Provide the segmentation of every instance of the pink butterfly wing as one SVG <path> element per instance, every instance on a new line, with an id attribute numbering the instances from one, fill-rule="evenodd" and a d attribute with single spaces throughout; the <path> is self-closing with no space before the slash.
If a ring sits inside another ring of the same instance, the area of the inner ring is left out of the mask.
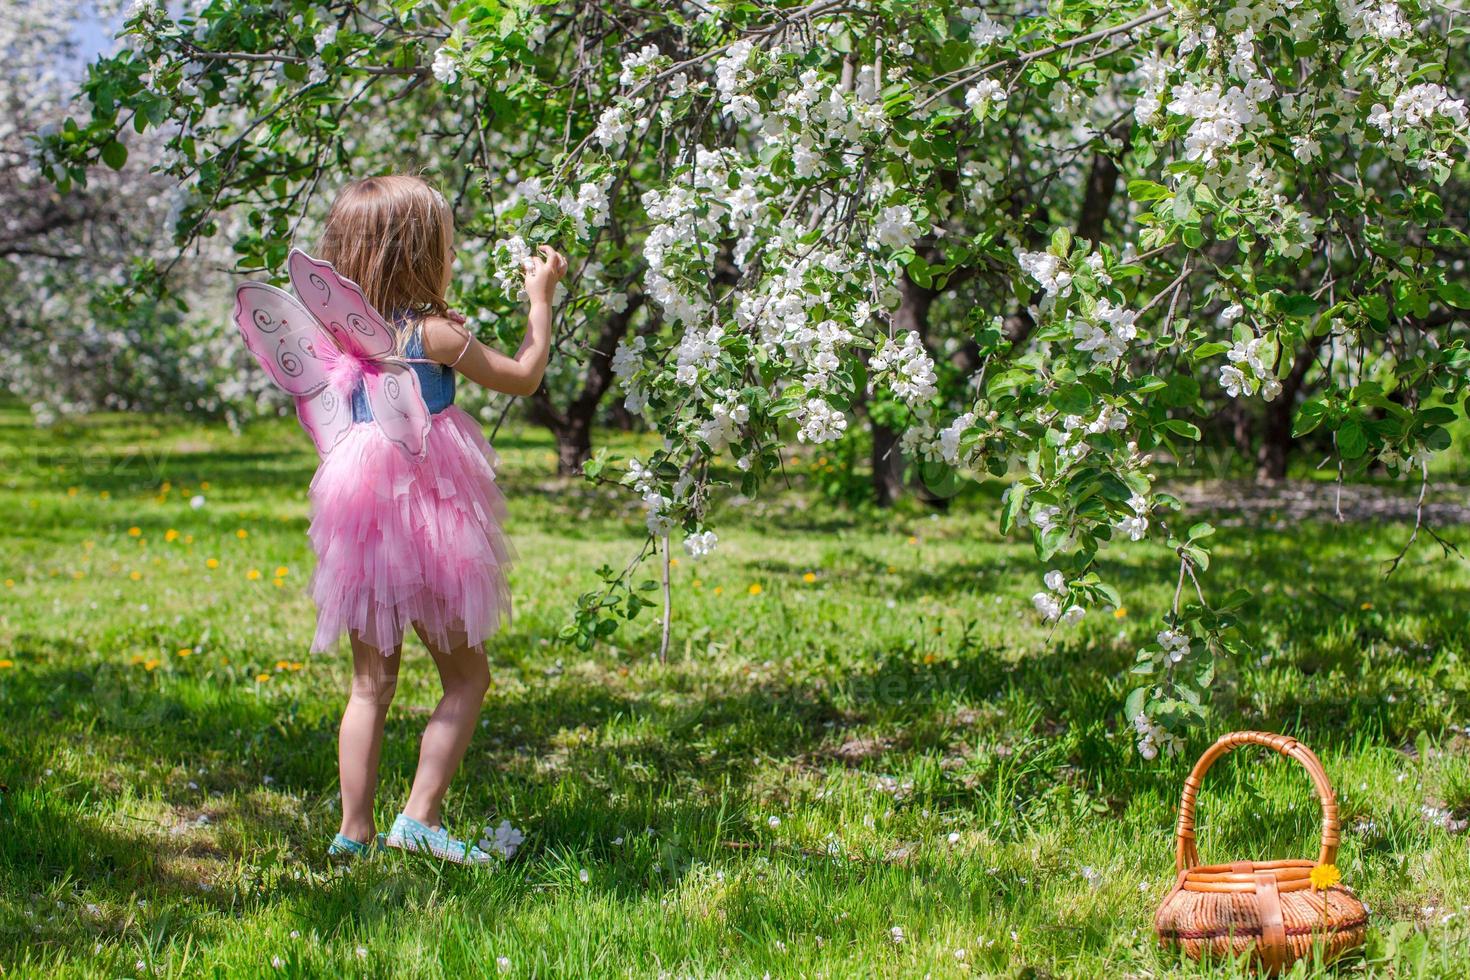
<path id="1" fill-rule="evenodd" d="M 276 384 L 294 397 L 301 423 L 313 440 L 320 455 L 324 455 L 337 445 L 353 423 L 350 405 L 328 382 L 326 365 L 318 352 L 317 345 L 332 342 L 324 333 L 316 320 L 294 297 L 268 284 L 250 282 L 237 287 L 234 320 L 252 354 Z"/>
<path id="2" fill-rule="evenodd" d="M 300 396 L 312 393 L 328 382 L 325 367 L 314 347 L 324 339 L 316 319 L 290 294 L 264 283 L 248 282 L 237 287 L 234 319 L 251 352 L 277 385 L 292 395 Z"/>
<path id="3" fill-rule="evenodd" d="M 343 349 L 371 359 L 394 356 L 397 338 L 395 331 L 369 303 L 358 285 L 337 273 L 330 263 L 317 260 L 298 249 L 293 249 L 288 260 L 288 271 L 293 287 L 307 309 L 315 316 Z"/>
<path id="4" fill-rule="evenodd" d="M 374 368 L 364 373 L 364 389 L 375 420 L 386 437 L 415 459 L 423 456 L 431 419 L 415 372 L 396 356 L 398 334 L 370 304 L 358 285 L 338 273 L 329 263 L 317 260 L 296 248 L 289 257 L 288 270 L 294 287 L 305 305 L 343 350 L 354 351 Z"/>
<path id="5" fill-rule="evenodd" d="M 373 369 L 364 375 L 366 396 L 374 417 L 384 436 L 413 458 L 421 458 L 424 454 L 431 423 L 431 418 L 422 394 L 417 374 L 404 362 L 393 360 L 374 361 Z"/>
<path id="6" fill-rule="evenodd" d="M 351 401 L 328 384 L 315 394 L 295 398 L 299 421 L 314 441 L 319 455 L 324 457 L 342 440 L 353 425 Z"/>

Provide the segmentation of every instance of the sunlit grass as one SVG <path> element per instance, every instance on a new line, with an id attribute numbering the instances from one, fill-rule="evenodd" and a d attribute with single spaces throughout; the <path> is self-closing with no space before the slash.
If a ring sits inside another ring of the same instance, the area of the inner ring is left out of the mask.
<path id="1" fill-rule="evenodd" d="M 507 819 L 528 835 L 520 853 L 501 869 L 469 871 L 391 857 L 336 870 L 322 856 L 335 827 L 335 727 L 347 679 L 343 657 L 311 657 L 305 490 L 315 459 L 291 422 L 229 430 L 114 416 L 40 434 L 15 411 L 0 412 L 0 502 L 9 521 L 0 555 L 0 965 L 23 974 L 252 974 L 273 968 L 310 974 L 736 976 L 1170 975 L 1196 972 L 1154 949 L 1151 912 L 1172 880 L 1174 806 L 1189 762 L 1215 734 L 1242 726 L 1294 732 L 1319 751 L 1339 789 L 1344 817 L 1343 876 L 1374 909 L 1373 965 L 1454 977 L 1469 954 L 1470 859 L 1461 823 L 1470 813 L 1466 565 L 1420 550 L 1388 581 L 1379 572 L 1407 531 L 1389 524 L 1223 530 L 1207 589 L 1253 588 L 1253 655 L 1225 670 L 1215 717 L 1183 758 L 1148 766 L 1132 750 L 1120 709 L 1135 645 L 1152 632 L 1172 590 L 1166 554 L 1154 547 L 1118 550 L 1110 567 L 1126 608 L 1093 610 L 1079 627 L 1049 635 L 1028 611 L 1040 573 L 1026 544 L 998 537 L 984 487 L 946 512 L 857 513 L 824 505 L 803 476 L 817 456 L 792 460 L 793 487 L 763 502 L 724 508 L 715 556 L 676 564 L 671 662 L 656 664 L 657 616 L 634 620 L 608 645 L 584 654 L 555 640 L 574 597 L 634 550 L 642 514 L 622 495 L 550 478 L 552 445 L 536 430 L 505 431 L 497 440 L 519 561 L 512 576 L 517 618 L 492 649 L 495 683 L 465 770 L 449 801 L 450 824 L 466 832 Z M 1306 780 L 1287 764 L 1220 764 L 1202 795 L 1200 845 L 1207 859 L 1315 855 L 1316 811 Z M 412 642 L 384 756 L 380 822 L 391 821 L 412 773 L 417 733 L 437 691 L 427 660 Z"/>

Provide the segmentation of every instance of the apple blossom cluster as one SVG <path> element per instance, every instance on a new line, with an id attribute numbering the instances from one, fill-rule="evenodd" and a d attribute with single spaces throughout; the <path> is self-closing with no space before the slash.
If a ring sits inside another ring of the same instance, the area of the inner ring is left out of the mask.
<path id="1" fill-rule="evenodd" d="M 883 382 L 893 394 L 922 416 L 927 416 L 929 404 L 937 393 L 937 378 L 934 361 L 917 331 L 906 331 L 899 337 L 884 337 L 869 361 L 870 377 L 874 383 Z"/>
<path id="2" fill-rule="evenodd" d="M 1117 530 L 1127 535 L 1130 540 L 1135 542 L 1143 540 L 1147 533 L 1149 526 L 1150 505 L 1146 497 L 1138 493 L 1133 493 L 1128 500 L 1128 507 L 1131 512 L 1122 518 L 1116 525 Z"/>
<path id="3" fill-rule="evenodd" d="M 1222 389 L 1232 398 L 1255 395 L 1258 391 L 1265 401 L 1274 400 L 1281 392 L 1282 386 L 1270 367 L 1275 355 L 1274 345 L 1267 337 L 1251 337 L 1236 342 L 1226 354 L 1230 363 L 1221 368 L 1219 379 Z"/>
<path id="4" fill-rule="evenodd" d="M 1154 721 L 1145 712 L 1139 712 L 1133 718 L 1132 723 L 1138 736 L 1137 749 L 1140 755 L 1146 760 L 1152 761 L 1163 751 L 1165 755 L 1170 757 L 1178 755 L 1184 748 L 1183 739 Z"/>
<path id="5" fill-rule="evenodd" d="M 1068 598 L 1069 590 L 1062 572 L 1058 570 L 1050 570 L 1044 577 L 1046 591 L 1039 591 L 1033 595 L 1032 602 L 1038 614 L 1047 622 L 1061 622 L 1066 625 L 1075 625 L 1085 617 L 1085 608 L 1075 604 L 1064 604 Z"/>
<path id="6" fill-rule="evenodd" d="M 1132 342 L 1137 337 L 1136 312 L 1115 305 L 1105 297 L 1098 300 L 1091 314 L 1074 322 L 1072 334 L 1077 350 L 1090 353 L 1093 361 L 1102 364 L 1116 363 L 1128 353 Z"/>

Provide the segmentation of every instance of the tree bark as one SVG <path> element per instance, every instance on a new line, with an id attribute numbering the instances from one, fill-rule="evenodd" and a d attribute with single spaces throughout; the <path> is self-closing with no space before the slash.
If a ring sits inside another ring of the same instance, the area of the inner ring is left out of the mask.
<path id="1" fill-rule="evenodd" d="M 1105 229 L 1112 202 L 1116 194 L 1119 171 L 1113 159 L 1104 153 L 1098 152 L 1093 157 L 1074 237 L 1097 243 L 1100 239 Z"/>
<path id="2" fill-rule="evenodd" d="M 903 494 L 905 486 L 903 478 L 904 462 L 899 447 L 899 434 L 871 417 L 872 435 L 872 488 L 875 502 L 881 507 L 889 507 Z M 929 312 L 938 290 L 919 286 L 905 273 L 900 280 L 900 304 L 893 317 L 894 332 L 916 331 L 927 345 Z M 914 481 L 914 490 L 925 502 L 938 507 L 945 507 L 946 500 L 933 494 L 920 481 Z"/>
<path id="3" fill-rule="evenodd" d="M 1274 481 L 1286 478 L 1294 441 L 1291 433 L 1293 412 L 1307 375 L 1327 335 L 1323 334 L 1313 340 L 1298 352 L 1291 371 L 1282 381 L 1282 391 L 1274 401 L 1267 403 L 1262 429 L 1262 441 L 1257 453 L 1257 479 Z"/>
<path id="4" fill-rule="evenodd" d="M 544 384 L 528 399 L 532 420 L 549 429 L 557 442 L 557 474 L 565 476 L 581 474 L 583 464 L 591 457 L 591 430 L 598 409 L 613 380 L 611 361 L 617 345 L 625 334 L 632 317 L 643 301 L 641 294 L 631 297 L 626 309 L 607 318 L 590 349 L 582 388 L 563 409 L 557 407 Z"/>

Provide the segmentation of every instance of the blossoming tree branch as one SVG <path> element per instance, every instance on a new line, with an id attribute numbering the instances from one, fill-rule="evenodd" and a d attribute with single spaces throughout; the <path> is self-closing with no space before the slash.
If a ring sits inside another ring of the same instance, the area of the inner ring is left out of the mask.
<path id="1" fill-rule="evenodd" d="M 461 230 L 457 302 L 488 337 L 517 296 L 519 263 L 539 242 L 556 241 L 579 256 L 562 303 L 562 368 L 532 407 L 551 425 L 583 424 L 610 387 L 667 440 L 649 459 L 591 456 L 585 473 L 629 488 L 646 506 L 648 538 L 634 559 L 581 601 L 567 636 L 587 645 L 648 604 L 633 576 L 640 561 L 680 543 L 695 557 L 717 546 L 710 504 L 731 483 L 749 496 L 780 472 L 785 448 L 840 439 L 861 411 L 932 488 L 965 476 L 1009 478 L 998 520 L 1003 531 L 1030 537 L 1039 563 L 1035 610 L 1061 629 L 1120 597 L 1099 572 L 1104 547 L 1157 535 L 1178 556 L 1177 583 L 1155 640 L 1139 650 L 1127 709 L 1144 756 L 1176 750 L 1178 729 L 1201 711 L 1220 658 L 1238 652 L 1240 595 L 1214 596 L 1207 586 L 1211 527 L 1180 520 L 1178 502 L 1154 487 L 1158 463 L 1187 457 L 1205 419 L 1231 401 L 1262 400 L 1291 433 L 1329 432 L 1333 465 L 1344 476 L 1377 467 L 1422 485 L 1466 408 L 1466 164 L 1466 31 L 1455 8 L 1354 0 L 966 5 L 875 0 L 648 3 L 415 2 L 155 5 L 141 0 L 127 22 L 127 46 L 90 67 L 83 110 L 38 147 L 42 170 L 62 186 L 86 183 L 96 165 L 120 166 L 132 131 L 169 135 L 161 170 L 180 182 L 175 231 L 180 252 L 225 235 L 244 269 L 278 271 L 291 243 L 319 210 L 324 172 L 422 165 L 451 188 Z M 585 431 L 564 458 L 586 459 Z M 1411 540 L 1438 538 L 1421 519 Z"/>

